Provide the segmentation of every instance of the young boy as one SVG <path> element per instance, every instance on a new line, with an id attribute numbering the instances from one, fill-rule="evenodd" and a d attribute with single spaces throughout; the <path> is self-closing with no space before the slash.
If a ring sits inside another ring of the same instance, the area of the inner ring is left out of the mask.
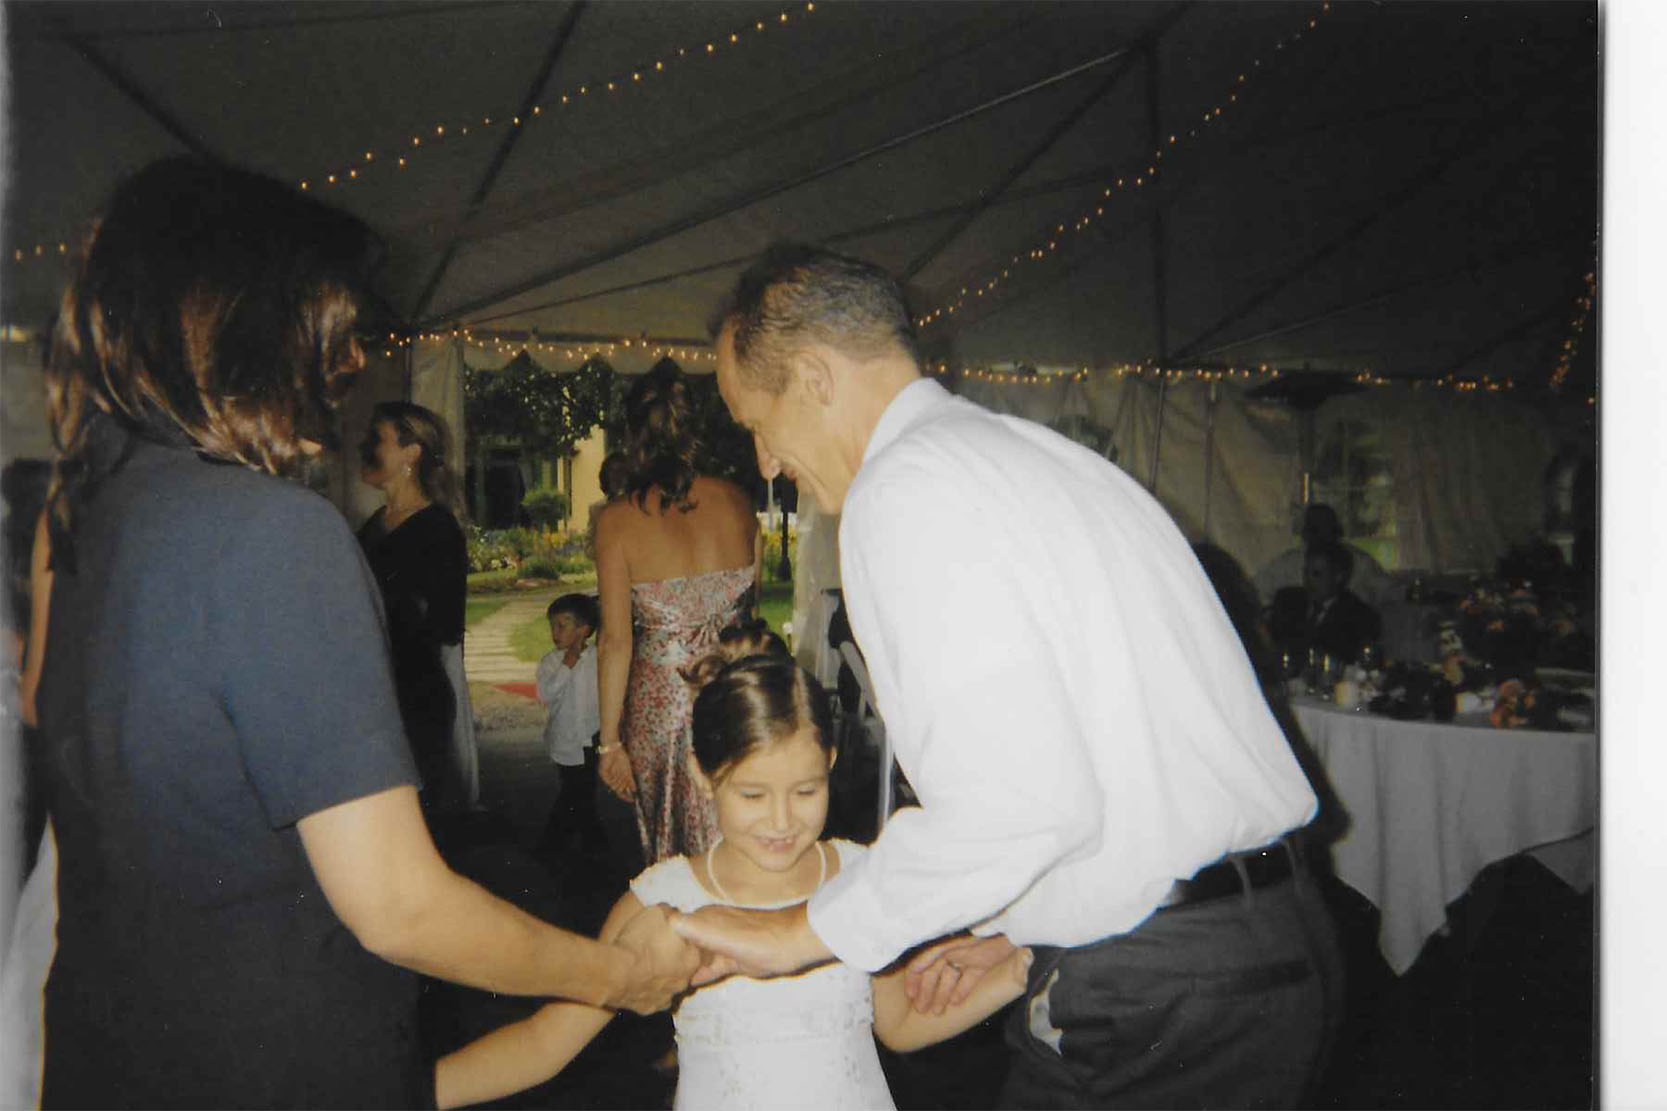
<path id="1" fill-rule="evenodd" d="M 554 599 L 547 611 L 554 648 L 538 663 L 536 682 L 538 699 L 549 709 L 544 734 L 548 754 L 560 770 L 557 794 L 539 847 L 552 865 L 567 854 L 564 842 L 575 837 L 583 854 L 594 857 L 602 848 L 595 803 L 597 757 L 594 744 L 599 728 L 596 651 L 589 641 L 600 625 L 599 605 L 593 596 L 571 592 Z M 572 871 L 571 860 L 562 871 Z"/>

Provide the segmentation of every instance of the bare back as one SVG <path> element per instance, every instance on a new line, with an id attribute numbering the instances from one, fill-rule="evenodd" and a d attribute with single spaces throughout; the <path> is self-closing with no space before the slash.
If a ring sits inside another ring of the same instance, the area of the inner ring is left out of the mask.
<path id="1" fill-rule="evenodd" d="M 626 497 L 609 504 L 599 514 L 598 533 L 615 537 L 631 583 L 658 581 L 754 565 L 759 555 L 759 528 L 750 498 L 741 488 L 725 480 L 702 476 L 693 481 L 689 499 L 695 506 L 686 512 L 674 506 L 663 509 L 659 491 L 650 491 L 645 508 Z"/>

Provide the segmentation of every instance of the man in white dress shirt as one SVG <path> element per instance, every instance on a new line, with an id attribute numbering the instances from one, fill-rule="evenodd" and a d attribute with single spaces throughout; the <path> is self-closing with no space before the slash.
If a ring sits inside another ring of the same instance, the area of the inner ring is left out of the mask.
<path id="1" fill-rule="evenodd" d="M 875 971 L 921 943 L 971 930 L 925 950 L 910 965 L 918 1008 L 939 1007 L 1018 943 L 1038 949 L 1030 989 L 1008 1025 L 1013 1055 L 1004 1101 L 1011 1106 L 1295 1105 L 1315 1076 L 1336 1011 L 1338 957 L 1328 917 L 1287 833 L 1313 818 L 1317 801 L 1267 707 L 1243 649 L 1184 536 L 1142 487 L 1107 461 L 1034 423 L 989 413 L 920 376 L 912 320 L 897 283 L 873 266 L 809 247 L 777 247 L 743 275 L 717 326 L 718 385 L 734 418 L 752 433 L 763 475 L 787 474 L 840 521 L 841 574 L 849 611 L 895 751 L 922 804 L 896 813 L 870 851 L 799 907 L 762 913 L 717 907 L 673 919 L 677 931 L 717 955 L 706 973 L 782 974 L 832 958 Z"/>

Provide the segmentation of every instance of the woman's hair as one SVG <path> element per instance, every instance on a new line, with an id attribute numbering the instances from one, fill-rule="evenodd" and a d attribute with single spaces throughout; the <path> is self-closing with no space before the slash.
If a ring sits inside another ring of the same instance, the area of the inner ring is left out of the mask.
<path id="1" fill-rule="evenodd" d="M 673 505 L 685 512 L 695 507 L 688 494 L 696 474 L 694 459 L 697 445 L 694 423 L 694 409 L 687 381 L 676 362 L 664 357 L 630 386 L 625 398 L 626 433 L 623 448 L 627 472 L 621 491 L 646 510 L 649 493 L 657 488 L 663 496 L 662 511 Z"/>
<path id="2" fill-rule="evenodd" d="M 763 621 L 757 620 L 723 630 L 716 650 L 683 670 L 683 677 L 698 690 L 693 709 L 693 752 L 703 773 L 715 783 L 746 756 L 810 725 L 820 746 L 832 758 L 836 744 L 828 697 L 817 680 L 792 659 L 780 637 L 768 630 Z"/>
<path id="3" fill-rule="evenodd" d="M 420 449 L 415 475 L 426 498 L 441 505 L 461 520 L 464 514 L 459 482 L 455 471 L 448 461 L 451 441 L 445 422 L 438 414 L 420 405 L 404 401 L 383 401 L 373 407 L 370 425 L 373 430 L 379 425 L 387 424 L 394 430 L 397 441 L 402 446 L 417 445 Z"/>
<path id="4" fill-rule="evenodd" d="M 46 377 L 49 419 L 60 456 L 50 495 L 54 558 L 73 568 L 72 539 L 79 510 L 103 478 L 122 464 L 135 437 L 188 446 L 209 457 L 283 475 L 295 475 L 304 461 L 303 438 L 332 443 L 330 413 L 359 369 L 352 353 L 359 294 L 377 253 L 377 243 L 363 223 L 271 179 L 192 158 L 176 157 L 153 163 L 120 184 L 77 253 L 75 272 L 65 292 L 52 339 Z M 114 420 L 124 448 L 102 447 L 101 413 Z"/>

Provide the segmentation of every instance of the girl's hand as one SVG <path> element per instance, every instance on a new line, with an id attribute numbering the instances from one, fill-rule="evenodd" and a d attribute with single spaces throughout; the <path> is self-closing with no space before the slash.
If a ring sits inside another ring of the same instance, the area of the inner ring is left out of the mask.
<path id="1" fill-rule="evenodd" d="M 631 802 L 635 801 L 636 789 L 633 771 L 627 754 L 619 743 L 615 742 L 614 747 L 601 753 L 599 761 L 599 773 L 604 782 L 613 793 L 624 801 Z"/>

